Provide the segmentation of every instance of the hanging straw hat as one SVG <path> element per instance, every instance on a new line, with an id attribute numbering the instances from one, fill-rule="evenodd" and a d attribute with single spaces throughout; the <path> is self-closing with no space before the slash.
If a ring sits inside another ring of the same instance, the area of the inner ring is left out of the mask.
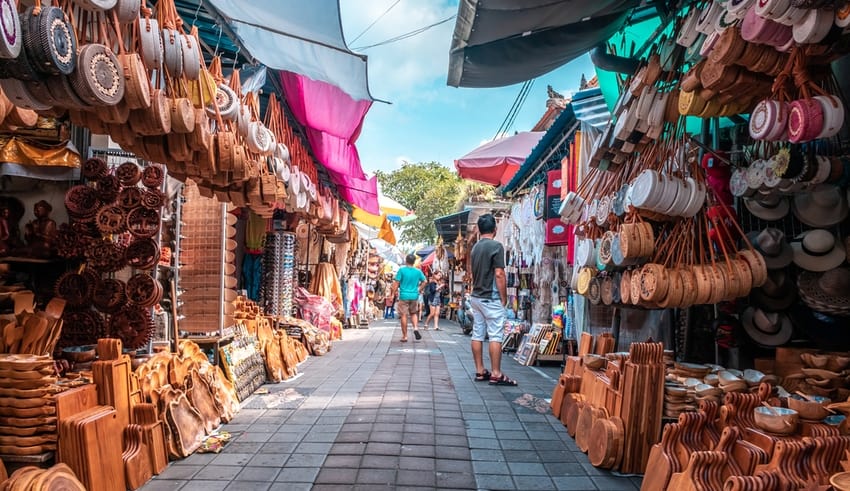
<path id="1" fill-rule="evenodd" d="M 767 280 L 763 286 L 759 288 L 754 288 L 751 293 L 751 303 L 756 306 L 766 311 L 773 312 L 782 311 L 790 307 L 796 299 L 797 295 L 796 287 L 789 277 L 785 269 L 777 269 L 769 271 Z"/>
<path id="2" fill-rule="evenodd" d="M 787 343 L 791 338 L 793 331 L 793 327 L 789 317 L 785 314 L 776 312 L 772 313 L 768 313 L 756 307 L 748 307 L 743 313 L 741 317 L 741 321 L 748 336 L 756 343 L 763 346 L 778 346 Z"/>
<path id="3" fill-rule="evenodd" d="M 835 315 L 850 315 L 850 269 L 841 267 L 828 271 L 820 275 L 806 271 L 801 273 L 798 279 L 798 286 L 801 298 L 808 306 L 817 311 Z"/>
<path id="4" fill-rule="evenodd" d="M 750 232 L 747 236 L 754 247 L 763 257 L 768 268 L 771 269 L 779 269 L 787 266 L 793 261 L 793 252 L 791 247 L 785 240 L 785 235 L 781 230 L 774 228 L 766 228 L 760 232 L 756 231 Z"/>
<path id="5" fill-rule="evenodd" d="M 809 226 L 822 228 L 834 225 L 844 220 L 848 214 L 848 205 L 841 190 L 837 186 L 824 184 L 817 186 L 808 192 L 795 195 L 793 202 L 793 213 L 800 221 Z"/>
<path id="6" fill-rule="evenodd" d="M 803 233 L 796 237 L 791 245 L 794 252 L 793 262 L 806 271 L 824 272 L 836 268 L 844 262 L 846 257 L 843 245 L 833 234 L 826 230 L 820 229 L 815 229 Z"/>
<path id="7" fill-rule="evenodd" d="M 758 200 L 752 199 L 744 199 L 745 205 L 752 215 L 764 220 L 775 221 L 782 219 L 788 213 L 790 206 L 788 200 L 777 195 L 772 195 Z"/>

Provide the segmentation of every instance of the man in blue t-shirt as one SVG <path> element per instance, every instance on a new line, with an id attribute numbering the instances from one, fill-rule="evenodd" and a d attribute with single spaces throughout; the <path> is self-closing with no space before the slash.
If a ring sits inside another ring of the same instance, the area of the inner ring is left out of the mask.
<path id="1" fill-rule="evenodd" d="M 426 279 L 422 271 L 414 267 L 416 256 L 413 254 L 408 254 L 405 259 L 406 265 L 400 268 L 397 273 L 393 285 L 393 294 L 398 291 L 398 295 L 397 309 L 400 316 L 401 322 L 402 335 L 401 342 L 407 342 L 407 327 L 409 317 L 412 321 L 414 335 L 417 340 L 422 338 L 417 328 L 419 308 L 418 300 L 422 286 L 425 283 Z"/>

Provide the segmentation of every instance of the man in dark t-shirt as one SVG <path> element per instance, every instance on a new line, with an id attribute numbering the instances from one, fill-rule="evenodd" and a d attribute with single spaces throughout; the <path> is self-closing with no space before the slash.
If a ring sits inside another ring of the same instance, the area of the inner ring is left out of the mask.
<path id="1" fill-rule="evenodd" d="M 501 385 L 514 386 L 518 383 L 501 372 L 501 345 L 503 338 L 506 305 L 507 301 L 505 267 L 505 253 L 502 244 L 494 239 L 496 227 L 495 217 L 491 214 L 486 214 L 479 217 L 477 223 L 480 239 L 471 250 L 470 259 L 472 278 L 472 292 L 470 300 L 474 319 L 471 347 L 476 370 L 475 381 L 488 381 L 490 385 Z M 484 369 L 483 358 L 483 344 L 485 337 L 489 338 L 488 350 L 491 364 L 491 370 Z"/>

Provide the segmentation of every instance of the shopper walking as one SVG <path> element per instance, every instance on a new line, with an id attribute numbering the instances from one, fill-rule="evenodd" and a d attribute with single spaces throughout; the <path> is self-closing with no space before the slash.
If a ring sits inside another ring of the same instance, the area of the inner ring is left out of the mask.
<path id="1" fill-rule="evenodd" d="M 406 264 L 398 270 L 393 283 L 393 294 L 398 293 L 398 311 L 401 321 L 402 337 L 400 342 L 407 342 L 407 331 L 408 319 L 412 322 L 414 336 L 417 340 L 422 338 L 418 330 L 418 323 L 419 305 L 418 300 L 421 293 L 422 287 L 426 279 L 422 271 L 414 267 L 416 256 L 413 254 L 408 254 L 405 260 Z"/>
<path id="2" fill-rule="evenodd" d="M 501 345 L 503 338 L 506 307 L 507 300 L 505 266 L 505 254 L 503 245 L 494 239 L 496 228 L 496 221 L 494 215 L 488 213 L 478 217 L 477 224 L 480 239 L 471 250 L 470 259 L 472 278 L 472 294 L 470 300 L 474 320 L 471 346 L 476 372 L 475 381 L 489 381 L 489 385 L 499 385 L 516 386 L 517 382 L 506 376 L 501 370 Z M 488 348 L 491 366 L 490 370 L 485 369 L 483 361 L 483 344 L 486 336 L 489 340 Z"/>
<path id="3" fill-rule="evenodd" d="M 439 325 L 439 319 L 442 302 L 442 296 L 445 289 L 445 284 L 440 271 L 435 271 L 426 287 L 426 296 L 425 300 L 430 307 L 430 312 L 425 320 L 425 324 L 424 328 L 427 329 L 429 323 L 433 318 L 435 330 L 440 330 Z"/>

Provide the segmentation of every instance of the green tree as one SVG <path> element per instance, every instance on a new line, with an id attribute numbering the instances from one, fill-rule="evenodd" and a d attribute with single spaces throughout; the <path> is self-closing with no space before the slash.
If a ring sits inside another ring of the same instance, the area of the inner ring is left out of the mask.
<path id="1" fill-rule="evenodd" d="M 437 237 L 434 219 L 455 212 L 458 197 L 461 192 L 462 182 L 458 176 L 449 169 L 436 162 L 404 163 L 401 168 L 388 172 L 376 172 L 383 194 L 394 199 L 407 208 L 415 212 L 416 219 L 399 225 L 402 241 L 409 243 L 435 243 Z"/>

